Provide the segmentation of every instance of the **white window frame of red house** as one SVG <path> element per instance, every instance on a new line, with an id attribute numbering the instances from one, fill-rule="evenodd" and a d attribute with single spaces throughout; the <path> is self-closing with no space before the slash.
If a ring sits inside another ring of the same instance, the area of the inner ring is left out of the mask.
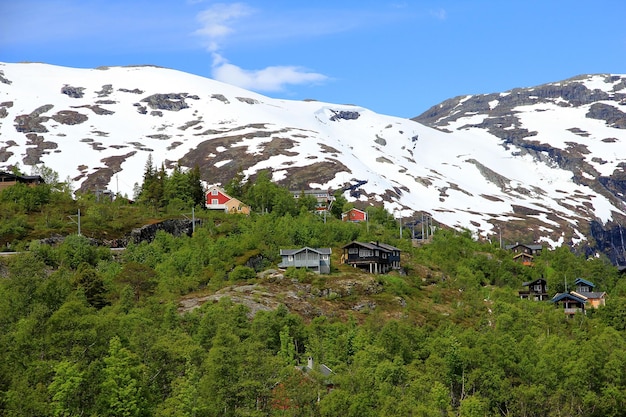
<path id="1" fill-rule="evenodd" d="M 211 199 L 211 204 L 214 205 L 218 205 L 219 203 L 219 199 Z"/>
<path id="2" fill-rule="evenodd" d="M 211 191 L 211 195 L 218 195 L 218 190 L 215 189 Z"/>

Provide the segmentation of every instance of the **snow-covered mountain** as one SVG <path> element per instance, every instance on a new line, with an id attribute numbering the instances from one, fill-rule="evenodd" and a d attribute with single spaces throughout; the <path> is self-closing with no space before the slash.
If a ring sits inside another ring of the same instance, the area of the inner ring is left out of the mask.
<path id="1" fill-rule="evenodd" d="M 626 76 L 612 75 L 587 76 L 538 87 L 487 95 L 457 97 L 436 106 L 413 120 L 377 114 L 362 107 L 310 101 L 278 100 L 198 76 L 152 66 L 76 69 L 40 64 L 5 64 L 0 64 L 0 171 L 18 165 L 27 174 L 34 165 L 44 164 L 58 172 L 61 178 L 71 177 L 79 189 L 107 188 L 131 196 L 134 183 L 140 183 L 149 153 L 157 165 L 192 167 L 197 164 L 206 183 L 225 183 L 239 170 L 250 176 L 262 169 L 272 169 L 274 180 L 299 191 L 304 188 L 345 189 L 345 196 L 360 206 L 380 202 L 406 222 L 411 218 L 420 219 L 423 212 L 447 226 L 469 228 L 479 235 L 523 241 L 545 241 L 552 245 L 574 244 L 603 249 L 616 263 L 623 259 L 624 247 L 606 248 L 597 242 L 599 234 L 621 232 L 620 224 L 626 225 L 626 116 L 620 109 L 626 102 Z"/>

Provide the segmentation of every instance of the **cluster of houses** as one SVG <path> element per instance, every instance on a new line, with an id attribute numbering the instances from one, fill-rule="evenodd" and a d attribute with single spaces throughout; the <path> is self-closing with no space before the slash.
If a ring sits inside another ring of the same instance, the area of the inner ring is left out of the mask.
<path id="1" fill-rule="evenodd" d="M 249 214 L 251 210 L 249 206 L 237 199 L 228 195 L 223 189 L 217 186 L 211 186 L 206 192 L 206 208 L 210 210 L 217 210 L 224 211 L 228 213 Z M 299 198 L 302 196 L 313 196 L 316 200 L 316 205 L 315 209 L 318 213 L 330 211 L 335 199 L 334 195 L 329 190 L 325 190 L 309 189 L 311 190 L 292 191 L 293 198 Z M 357 222 L 367 221 L 367 212 L 353 208 L 342 214 L 342 221 Z"/>
<path id="2" fill-rule="evenodd" d="M 354 241 L 342 247 L 341 263 L 365 270 L 374 274 L 383 274 L 395 269 L 400 269 L 400 256 L 401 250 L 393 246 L 379 242 L 360 242 Z M 277 267 L 282 268 L 305 268 L 319 274 L 329 274 L 331 270 L 330 256 L 332 252 L 330 248 L 313 248 L 306 246 L 300 248 L 280 250 L 281 261 Z M 206 193 L 206 208 L 213 210 L 220 210 L 229 213 L 250 214 L 250 207 L 230 196 L 221 188 L 214 186 L 208 189 Z M 295 198 L 302 196 L 312 196 L 317 200 L 316 211 L 329 211 L 335 198 L 330 191 L 316 190 L 292 191 Z M 367 212 L 354 208 L 342 214 L 342 221 L 358 222 L 367 220 Z"/>
<path id="3" fill-rule="evenodd" d="M 595 285 L 591 282 L 582 278 L 577 278 L 574 283 L 575 290 L 571 290 L 556 294 L 551 298 L 548 293 L 547 282 L 543 277 L 532 281 L 521 284 L 525 289 L 519 291 L 518 293 L 521 299 L 527 299 L 537 301 L 550 301 L 563 310 L 565 314 L 570 316 L 576 313 L 585 313 L 587 308 L 597 308 L 605 305 L 606 293 L 601 291 L 595 291 Z M 506 248 L 514 253 L 513 259 L 525 265 L 532 266 L 534 257 L 542 251 L 542 245 L 527 245 L 518 243 L 514 245 L 507 245 Z"/>
<path id="4" fill-rule="evenodd" d="M 526 289 L 518 291 L 520 298 L 538 301 L 551 301 L 556 305 L 562 307 L 565 313 L 569 315 L 579 312 L 585 312 L 585 308 L 596 308 L 605 305 L 606 292 L 595 291 L 595 284 L 579 277 L 574 284 L 576 289 L 568 292 L 558 293 L 551 298 L 548 293 L 546 280 L 541 278 L 521 285 Z M 381 274 L 400 268 L 400 249 L 382 242 L 363 242 L 353 241 L 342 247 L 341 262 L 374 274 Z M 281 249 L 279 268 L 305 268 L 320 274 L 329 274 L 331 270 L 330 256 L 332 252 L 330 248 L 319 248 L 303 247 L 295 249 Z M 240 200 L 230 196 L 220 187 L 212 186 L 206 192 L 206 209 L 246 215 L 250 214 L 251 208 Z M 533 266 L 535 256 L 541 253 L 543 246 L 539 244 L 516 244 L 506 245 L 505 249 L 513 253 L 513 260 L 527 266 Z M 330 190 L 304 190 L 302 191 L 291 191 L 295 198 L 302 196 L 312 196 L 317 200 L 316 211 L 321 212 L 329 211 L 335 199 Z M 0 171 L 0 191 L 18 183 L 36 185 L 45 182 L 41 176 L 24 176 Z M 353 208 L 341 214 L 343 221 L 356 222 L 367 221 L 367 212 Z M 626 272 L 626 267 L 621 267 L 619 272 Z"/>
<path id="5" fill-rule="evenodd" d="M 358 268 L 374 274 L 379 274 L 386 273 L 395 269 L 400 269 L 400 256 L 401 250 L 393 246 L 379 242 L 362 242 L 354 241 L 342 247 L 341 263 L 345 264 Z M 280 249 L 281 261 L 278 266 L 280 268 L 287 268 L 291 267 L 300 268 L 306 268 L 320 274 L 326 274 L 330 273 L 330 262 L 331 248 L 316 248 L 305 247 L 296 249 Z"/>
<path id="6" fill-rule="evenodd" d="M 586 309 L 593 308 L 597 308 L 605 305 L 606 293 L 602 291 L 595 291 L 595 285 L 591 282 L 582 278 L 577 278 L 574 283 L 575 289 L 556 294 L 550 299 L 547 290 L 547 284 L 545 279 L 541 278 L 530 282 L 526 282 L 521 285 L 527 289 L 519 291 L 520 298 L 538 301 L 549 300 L 564 311 L 565 315 L 572 315 L 578 312 L 585 313 Z"/>

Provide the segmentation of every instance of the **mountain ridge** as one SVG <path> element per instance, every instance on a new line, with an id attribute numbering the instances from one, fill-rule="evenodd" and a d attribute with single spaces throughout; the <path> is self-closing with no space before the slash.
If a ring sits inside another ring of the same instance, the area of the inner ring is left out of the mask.
<path id="1" fill-rule="evenodd" d="M 320 102 L 279 100 L 198 76 L 153 66 L 105 67 L 98 69 L 75 69 L 42 64 L 16 64 L 0 63 L 0 169 L 33 167 L 42 163 L 74 181 L 80 191 L 106 187 L 130 195 L 136 182 L 141 182 L 148 154 L 167 168 L 200 166 L 202 178 L 209 184 L 223 184 L 240 171 L 252 178 L 261 169 L 271 169 L 274 181 L 293 189 L 328 188 L 340 190 L 358 206 L 381 204 L 409 224 L 425 213 L 446 226 L 471 229 L 478 237 L 493 238 L 501 233 L 508 239 L 539 241 L 554 247 L 563 244 L 581 248 L 591 255 L 603 249 L 615 264 L 624 261 L 624 245 L 616 240 L 626 222 L 626 136 L 624 112 L 618 108 L 626 104 L 626 75 L 586 75 L 540 86 L 501 93 L 456 97 L 438 104 L 412 120 L 377 114 L 360 106 Z"/>

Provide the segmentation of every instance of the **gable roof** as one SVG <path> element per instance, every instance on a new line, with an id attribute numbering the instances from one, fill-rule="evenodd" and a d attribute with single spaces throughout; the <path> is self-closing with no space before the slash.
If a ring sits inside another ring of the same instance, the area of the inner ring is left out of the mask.
<path id="1" fill-rule="evenodd" d="M 400 249 L 391 245 L 385 243 L 375 242 L 370 242 L 370 244 L 372 244 L 382 248 L 386 249 L 390 251 L 401 251 Z"/>
<path id="2" fill-rule="evenodd" d="M 231 198 L 225 191 L 224 189 L 216 185 L 212 185 L 206 190 L 205 194 L 207 194 L 214 190 L 216 190 L 223 195 L 228 197 Z"/>
<path id="3" fill-rule="evenodd" d="M 535 250 L 541 250 L 543 249 L 543 245 L 539 244 L 527 244 L 515 243 L 517 244 L 513 244 L 507 245 L 506 244 L 505 249 L 509 250 L 519 246 L 526 247 L 534 251 Z"/>
<path id="4" fill-rule="evenodd" d="M 18 175 L 8 172 L 0 171 L 0 181 L 4 181 L 27 182 L 35 182 L 44 183 L 43 178 L 39 175 Z"/>
<path id="5" fill-rule="evenodd" d="M 297 368 L 306 373 L 307 373 L 314 370 L 320 373 L 324 376 L 326 377 L 330 375 L 330 374 L 334 372 L 328 367 L 324 364 L 320 364 L 314 363 L 312 358 L 310 357 L 309 357 L 307 365 L 305 365 L 297 367 Z"/>
<path id="6" fill-rule="evenodd" d="M 559 293 L 554 296 L 551 301 L 554 303 L 560 301 L 564 299 L 568 299 L 581 303 L 586 303 L 586 298 L 582 296 L 577 296 L 575 292 L 571 292 L 573 293 Z"/>
<path id="7" fill-rule="evenodd" d="M 591 282 L 581 278 L 577 278 L 574 283 L 575 285 L 579 284 L 583 284 L 593 288 L 595 285 Z"/>
<path id="8" fill-rule="evenodd" d="M 392 250 L 384 247 L 379 243 L 377 246 L 375 242 L 370 243 L 355 241 L 353 241 L 348 244 L 343 246 L 342 249 L 349 248 L 347 247 L 354 246 L 359 246 L 372 250 L 381 250 L 385 252 L 391 252 Z"/>
<path id="9" fill-rule="evenodd" d="M 525 282 L 522 283 L 523 288 L 531 285 L 540 284 L 546 284 L 546 280 L 543 278 L 539 278 L 533 281 Z"/>
<path id="10" fill-rule="evenodd" d="M 354 211 L 359 212 L 364 214 L 368 214 L 364 211 L 356 208 L 351 208 L 351 209 L 346 211 L 341 214 L 343 215 L 347 215 L 349 213 Z"/>
<path id="11" fill-rule="evenodd" d="M 583 295 L 588 299 L 601 299 L 606 297 L 606 292 L 588 292 Z"/>
<path id="12" fill-rule="evenodd" d="M 330 255 L 332 252 L 331 248 L 311 248 L 307 246 L 306 247 L 295 249 L 280 249 L 280 255 L 293 255 L 302 252 L 306 251 L 313 252 L 317 253 L 321 255 Z"/>

